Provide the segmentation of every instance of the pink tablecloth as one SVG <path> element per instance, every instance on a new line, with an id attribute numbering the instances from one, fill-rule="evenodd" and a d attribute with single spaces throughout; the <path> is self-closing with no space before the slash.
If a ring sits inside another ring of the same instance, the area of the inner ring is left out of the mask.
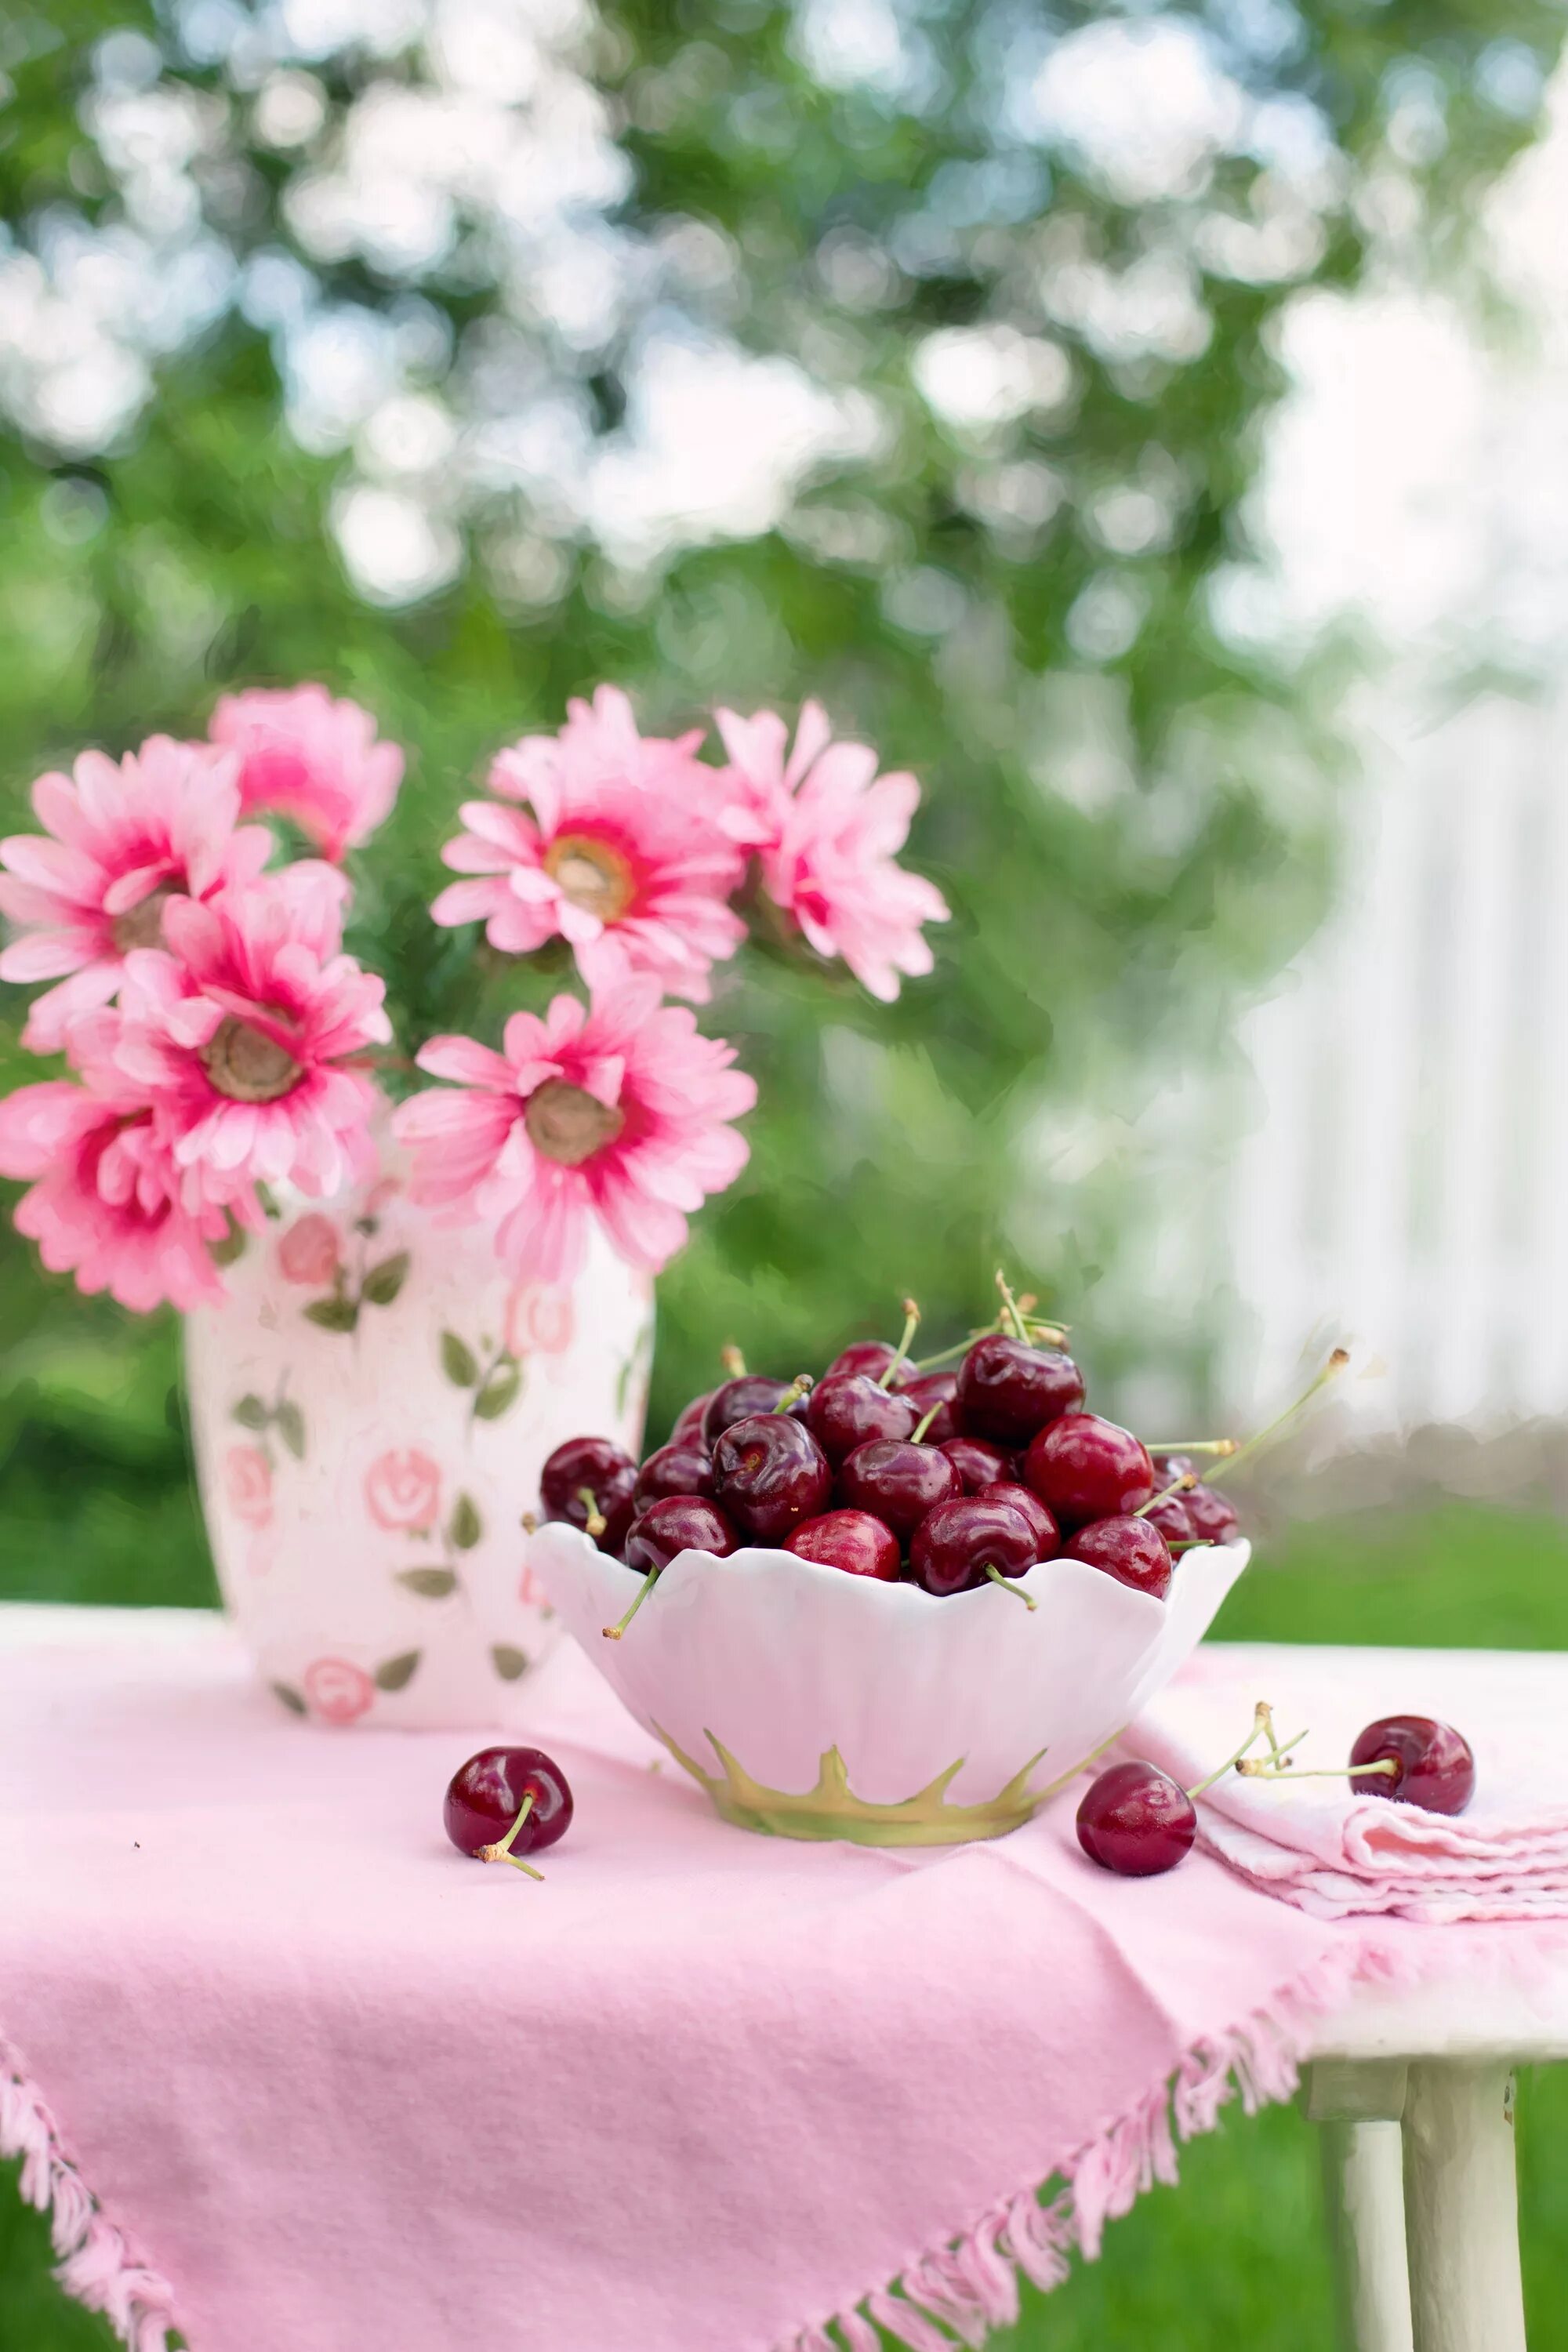
<path id="1" fill-rule="evenodd" d="M 1451 1946 L 1447 1930 L 1322 1921 L 1258 1892 L 1202 1854 L 1169 1879 L 1122 1883 L 1092 1870 L 1073 1843 L 1071 1801 L 1003 1842 L 919 1855 L 769 1842 L 721 1825 L 569 1652 L 539 1686 L 531 1729 L 570 1769 L 578 1819 L 542 1885 L 453 1855 L 438 1826 L 443 1785 L 473 1738 L 311 1729 L 277 1713 L 216 1620 L 0 1610 L 0 2148 L 26 2154 L 29 2193 L 52 2199 L 67 2283 L 148 2352 L 177 2324 L 199 2352 L 448 2352 L 457 2346 L 562 2352 L 832 2352 L 820 2330 L 835 2315 L 853 2352 L 875 2347 L 866 2310 L 921 2352 L 949 2344 L 929 2323 L 944 2317 L 970 2342 L 1015 2314 L 1018 2269 L 1048 2284 L 1173 2157 L 1173 2137 L 1205 2126 L 1237 2077 L 1249 2099 L 1285 2095 L 1304 2021 L 1363 1969 L 1414 1968 Z"/>

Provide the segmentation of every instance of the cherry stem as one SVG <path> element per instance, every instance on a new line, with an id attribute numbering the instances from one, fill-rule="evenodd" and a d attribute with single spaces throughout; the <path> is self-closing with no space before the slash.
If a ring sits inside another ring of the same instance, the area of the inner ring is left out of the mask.
<path id="1" fill-rule="evenodd" d="M 1001 1319 L 999 1316 L 984 1327 L 972 1330 L 964 1339 L 923 1359 L 913 1360 L 912 1369 L 919 1374 L 942 1368 L 954 1359 L 964 1355 L 979 1338 L 992 1334 L 999 1328 Z"/>
<path id="2" fill-rule="evenodd" d="M 1211 1473 L 1207 1483 L 1214 1484 L 1268 1443 L 1348 1365 L 1350 1359 L 1347 1349 L 1339 1347 L 1333 1350 L 1323 1368 L 1297 1399 L 1263 1428 L 1240 1445 Z"/>
<path id="3" fill-rule="evenodd" d="M 939 1399 L 929 1409 L 917 1423 L 909 1439 L 910 1444 L 920 1444 L 947 1401 Z"/>
<path id="4" fill-rule="evenodd" d="M 497 1843 L 479 1848 L 477 1858 L 487 1864 L 504 1861 L 542 1883 L 543 1874 L 511 1853 L 512 1843 L 533 1808 L 535 1801 L 534 1792 L 530 1791 L 504 1839 Z"/>
<path id="5" fill-rule="evenodd" d="M 1274 1780 L 1285 1778 L 1330 1777 L 1397 1776 L 1402 1770 L 1401 1763 L 1392 1759 L 1341 1768 L 1307 1768 L 1286 1769 L 1260 1758 L 1237 1762 L 1237 1770 L 1249 1777 L 1259 1777 Z"/>
<path id="6" fill-rule="evenodd" d="M 884 1391 L 888 1391 L 907 1357 L 921 1318 L 918 1305 L 910 1297 L 901 1301 L 905 1320 L 902 1335 L 895 1353 L 878 1382 L 878 1386 Z"/>
<path id="7" fill-rule="evenodd" d="M 986 1563 L 985 1575 L 1001 1589 L 1022 1601 L 1029 1611 L 1036 1612 L 1037 1605 L 1037 1601 L 1016 1581 L 1007 1578 L 994 1564 Z"/>
<path id="8" fill-rule="evenodd" d="M 1265 1701 L 1256 1703 L 1252 1729 L 1239 1748 L 1216 1769 L 1186 1792 L 1190 1800 L 1194 1800 L 1207 1790 L 1234 1768 L 1239 1768 L 1241 1761 L 1261 1736 L 1268 1738 L 1272 1756 L 1277 1759 L 1281 1752 L 1275 1737 L 1270 1704 Z"/>
<path id="9" fill-rule="evenodd" d="M 995 1284 L 1002 1301 L 1003 1319 L 1011 1324 L 1013 1336 L 1024 1345 L 1029 1344 L 1029 1334 L 1016 1299 L 1002 1269 L 998 1268 L 995 1275 Z"/>
<path id="10" fill-rule="evenodd" d="M 1147 1451 L 1153 1454 L 1168 1455 L 1173 1454 L 1231 1455 L 1239 1451 L 1239 1441 L 1227 1437 L 1200 1441 L 1144 1441 Z"/>
<path id="11" fill-rule="evenodd" d="M 1195 1474 L 1188 1473 L 1183 1475 L 1165 1489 L 1151 1496 L 1147 1502 L 1131 1515 L 1135 1517 L 1143 1517 L 1161 1503 L 1173 1496 L 1192 1489 L 1199 1483 Z"/>
<path id="12" fill-rule="evenodd" d="M 602 1628 L 604 1639 L 620 1640 L 658 1576 L 659 1570 L 656 1568 L 647 1571 L 641 1586 L 621 1619 L 615 1624 Z"/>
<path id="13" fill-rule="evenodd" d="M 803 1372 L 795 1376 L 789 1387 L 784 1392 L 771 1410 L 773 1414 L 781 1414 L 788 1412 L 792 1406 L 809 1391 L 813 1385 L 813 1376 Z"/>
<path id="14" fill-rule="evenodd" d="M 746 1370 L 744 1358 L 739 1347 L 731 1342 L 720 1350 L 721 1366 L 729 1378 L 744 1377 Z"/>
<path id="15" fill-rule="evenodd" d="M 576 1498 L 585 1508 L 584 1530 L 595 1540 L 605 1531 L 607 1523 L 599 1509 L 596 1497 L 590 1487 L 584 1486 L 576 1490 Z"/>

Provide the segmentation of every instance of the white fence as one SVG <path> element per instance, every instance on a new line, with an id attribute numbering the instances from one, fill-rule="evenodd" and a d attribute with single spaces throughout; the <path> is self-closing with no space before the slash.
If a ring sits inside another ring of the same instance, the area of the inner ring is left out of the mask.
<path id="1" fill-rule="evenodd" d="M 1223 1384 L 1234 1398 L 1281 1392 L 1329 1338 L 1354 1337 L 1385 1367 L 1381 1379 L 1353 1384 L 1356 1422 L 1370 1430 L 1446 1421 L 1487 1430 L 1523 1418 L 1568 1419 L 1568 703 L 1542 708 L 1490 694 L 1426 729 L 1385 707 L 1365 742 L 1363 836 L 1346 857 L 1347 899 L 1279 993 L 1249 1017 L 1244 1034 L 1258 1093 L 1236 1168 L 1226 1249 L 1238 1302 Z"/>

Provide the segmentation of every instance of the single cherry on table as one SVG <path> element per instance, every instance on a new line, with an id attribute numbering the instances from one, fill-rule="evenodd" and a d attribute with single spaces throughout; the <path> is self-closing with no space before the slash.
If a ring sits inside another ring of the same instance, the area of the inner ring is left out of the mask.
<path id="1" fill-rule="evenodd" d="M 784 1548 L 798 1557 L 852 1574 L 883 1581 L 898 1580 L 901 1563 L 899 1541 L 886 1523 L 864 1511 L 841 1507 L 800 1523 L 786 1538 Z"/>
<path id="2" fill-rule="evenodd" d="M 1350 1762 L 1354 1769 L 1393 1762 L 1398 1769 L 1391 1773 L 1358 1770 L 1356 1789 L 1409 1803 L 1434 1813 L 1452 1815 L 1464 1811 L 1475 1792 L 1476 1770 L 1473 1752 L 1463 1736 L 1448 1725 L 1424 1716 L 1396 1715 L 1376 1720 L 1363 1730 L 1352 1747 Z"/>
<path id="3" fill-rule="evenodd" d="M 1134 1877 L 1161 1874 L 1176 1866 L 1191 1850 L 1196 1835 L 1196 1811 L 1191 1796 L 1164 1771 L 1146 1761 L 1130 1760 L 1109 1768 L 1097 1777 L 1079 1803 L 1075 1823 L 1079 1844 L 1093 1862 L 1115 1874 Z"/>
<path id="4" fill-rule="evenodd" d="M 447 1839 L 464 1854 L 482 1861 L 508 1861 L 535 1878 L 542 1876 L 520 1857 L 549 1847 L 563 1838 L 573 1819 L 574 1801 L 569 1783 L 560 1767 L 544 1751 L 526 1746 L 495 1746 L 478 1752 L 458 1769 L 447 1789 L 443 1818 Z"/>

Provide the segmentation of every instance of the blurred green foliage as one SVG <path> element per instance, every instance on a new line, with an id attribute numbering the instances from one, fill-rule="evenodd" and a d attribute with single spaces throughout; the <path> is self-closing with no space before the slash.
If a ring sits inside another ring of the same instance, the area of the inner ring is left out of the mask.
<path id="1" fill-rule="evenodd" d="M 574 338 L 515 288 L 499 227 L 459 195 L 454 239 L 416 265 L 306 233 L 306 179 L 333 167 L 367 94 L 430 91 L 433 51 L 352 37 L 287 58 L 278 12 L 194 4 L 156 18 L 118 0 L 65 0 L 0 27 L 0 208 L 12 226 L 0 265 L 34 261 L 68 310 L 60 240 L 128 229 L 156 259 L 145 176 L 106 112 L 105 93 L 199 98 L 204 146 L 172 175 L 232 280 L 204 322 L 143 353 L 153 382 L 97 447 L 56 432 L 16 390 L 29 361 L 11 346 L 0 377 L 0 811 L 19 825 L 31 777 L 91 742 L 120 751 L 153 730 L 196 732 L 224 687 L 316 677 L 365 701 L 411 753 L 396 817 L 361 862 L 354 945 L 386 975 L 404 1042 L 452 1024 L 485 1030 L 541 984 L 425 919 L 458 799 L 501 740 L 558 722 L 566 696 L 615 678 L 654 725 L 814 694 L 927 787 L 913 854 L 952 900 L 936 975 L 883 1010 L 837 977 L 758 957 L 721 976 L 708 1025 L 736 1039 L 762 1087 L 751 1168 L 663 1281 L 655 1423 L 708 1377 L 721 1339 L 789 1368 L 852 1329 L 886 1328 L 910 1286 L 943 1335 L 971 1320 L 1002 1253 L 1079 1322 L 1122 1244 L 1137 1196 L 1111 1177 L 1076 1186 L 1044 1166 L 1038 1128 L 1055 1110 L 1132 1112 L 1163 1078 L 1216 1048 L 1236 995 L 1282 961 L 1318 916 L 1331 850 L 1336 762 L 1314 663 L 1271 664 L 1223 620 L 1223 585 L 1252 564 L 1243 503 L 1280 373 L 1278 320 L 1303 285 L 1356 283 L 1389 236 L 1459 274 L 1480 194 L 1529 132 L 1562 22 L 1545 0 L 1226 0 L 1163 16 L 1197 32 L 1244 112 L 1175 184 L 1142 193 L 1019 107 L 1050 47 L 1115 17 L 1090 7 L 1022 14 L 1003 0 L 926 0 L 900 13 L 905 79 L 825 68 L 802 9 L 755 0 L 607 6 L 572 35 L 574 69 L 605 91 L 629 179 L 601 210 L 635 292 L 598 341 Z M 352 429 L 303 448 L 289 425 L 287 337 L 259 318 L 255 266 L 284 260 L 322 315 L 414 320 L 421 351 L 402 386 L 471 427 L 487 356 L 534 370 L 528 399 L 568 393 L 605 447 L 622 445 L 649 324 L 666 316 L 871 405 L 879 425 L 863 449 L 805 465 L 771 528 L 686 533 L 635 561 L 515 481 L 467 478 L 441 511 L 464 556 L 451 583 L 399 608 L 356 591 L 334 538 L 334 502 L 358 465 Z M 0 1245 L 5 1508 L 50 1538 L 54 1589 L 160 1595 L 194 1556 L 170 1334 L 47 1283 L 10 1235 Z M 1002 329 L 1056 359 L 1058 394 L 964 422 L 920 396 L 920 357 L 933 332 Z M 317 93 L 321 124 L 299 149 L 259 135 L 268 77 L 283 69 Z M 1201 1387 L 1207 1330 L 1201 1304 L 1163 1339 Z M 1096 1335 L 1109 1374 L 1150 1335 L 1114 1317 Z M 23 1077 L 15 1000 L 0 1044 L 0 1084 Z M 709 280 L 662 261 L 697 234 Z"/>

